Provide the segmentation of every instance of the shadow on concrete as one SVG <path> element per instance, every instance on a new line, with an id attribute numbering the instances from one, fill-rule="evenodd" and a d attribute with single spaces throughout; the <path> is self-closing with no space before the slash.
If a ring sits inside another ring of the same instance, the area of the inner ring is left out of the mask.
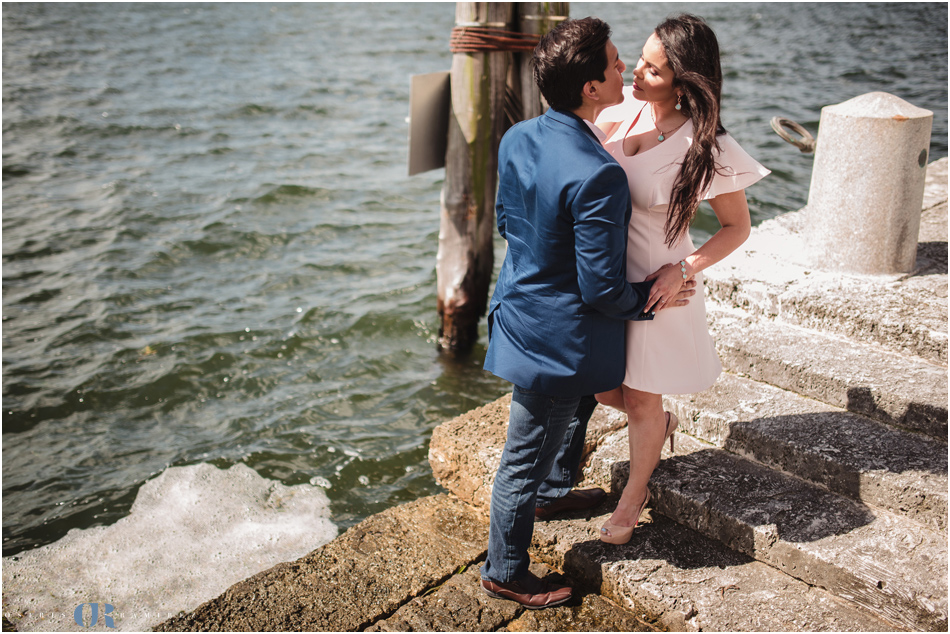
<path id="1" fill-rule="evenodd" d="M 813 412 L 801 414 L 769 417 L 731 423 L 723 447 L 735 453 L 750 454 L 763 463 L 782 468 L 807 480 L 820 483 L 829 488 L 847 495 L 858 496 L 861 473 L 884 471 L 890 473 L 922 472 L 946 475 L 948 466 L 947 454 L 944 448 L 938 451 L 933 439 L 900 431 L 852 412 Z"/>
<path id="2" fill-rule="evenodd" d="M 880 406 L 874 393 L 869 387 L 848 387 L 846 410 L 861 414 L 883 423 L 926 434 L 936 440 L 946 443 L 948 432 L 948 409 L 930 404 L 913 402 L 909 404 L 900 418 L 896 418 L 885 408 Z"/>
<path id="3" fill-rule="evenodd" d="M 640 561 L 647 570 L 663 562 L 683 570 L 706 568 L 723 568 L 751 563 L 753 558 L 725 547 L 721 543 L 680 524 L 669 518 L 654 512 L 651 521 L 638 525 L 630 542 L 623 545 L 613 545 L 594 540 L 576 542 L 564 555 L 564 572 L 573 582 L 578 580 L 578 571 L 585 587 L 599 589 L 603 581 L 601 572 L 604 565 L 615 562 Z M 613 496 L 600 507 L 611 509 L 616 505 L 617 496 Z"/>
<path id="4" fill-rule="evenodd" d="M 663 460 L 651 479 L 652 507 L 655 512 L 673 518 L 683 524 L 698 528 L 702 533 L 715 536 L 728 547 L 751 556 L 764 547 L 770 547 L 777 540 L 792 542 L 809 542 L 847 533 L 872 522 L 875 517 L 868 507 L 860 502 L 832 494 L 817 487 L 804 487 L 799 480 L 786 476 L 764 466 L 714 448 Z M 629 463 L 620 462 L 613 465 L 611 490 L 620 492 L 627 479 Z"/>
<path id="5" fill-rule="evenodd" d="M 891 509 L 931 524 L 946 516 L 947 451 L 934 451 L 934 442 L 922 436 L 904 433 L 850 412 L 818 412 L 805 414 L 770 417 L 732 423 L 722 449 L 705 449 L 663 459 L 651 478 L 652 509 L 718 539 L 729 547 L 750 556 L 780 540 L 792 543 L 812 542 L 848 533 L 876 520 L 869 505 Z M 617 461 L 611 467 L 611 492 L 623 491 L 629 472 L 629 461 Z M 681 431 L 702 437 L 701 430 L 690 430 L 691 420 L 681 420 Z M 615 502 L 600 509 L 613 509 Z"/>
<path id="6" fill-rule="evenodd" d="M 915 271 L 909 277 L 940 274 L 946 274 L 948 265 L 948 243 L 945 241 L 937 241 L 933 242 L 919 242 L 917 248 L 917 257 Z"/>
<path id="7" fill-rule="evenodd" d="M 670 567 L 680 570 L 707 570 L 713 572 L 737 566 L 745 566 L 754 562 L 753 558 L 725 547 L 722 543 L 707 537 L 664 516 L 654 513 L 654 519 L 637 527 L 630 542 L 624 545 L 608 545 L 595 539 L 575 542 L 564 555 L 563 570 L 575 586 L 607 597 L 621 604 L 629 605 L 632 599 L 631 588 L 615 587 L 614 583 L 605 583 L 604 570 L 617 565 L 624 566 L 625 574 L 636 587 L 645 582 L 665 583 L 662 579 L 669 580 L 667 574 L 658 579 L 654 576 L 657 570 Z M 663 601 L 644 601 L 641 595 L 636 600 L 636 615 L 644 621 L 656 624 L 663 618 L 669 618 L 670 606 Z M 611 509 L 617 504 L 615 495 L 598 509 Z"/>
<path id="8" fill-rule="evenodd" d="M 769 468 L 783 471 L 861 504 L 868 504 L 902 514 L 937 530 L 946 529 L 948 456 L 944 445 L 922 435 L 903 432 L 851 412 L 817 412 L 805 414 L 770 417 L 732 423 L 723 447 L 732 453 L 750 457 Z M 849 520 L 855 515 L 849 511 L 833 521 L 807 513 L 803 506 L 803 517 L 823 526 Z M 798 541 L 812 541 L 807 535 Z M 834 498 L 826 502 L 834 506 Z"/>
<path id="9" fill-rule="evenodd" d="M 618 578 L 627 579 L 634 585 L 669 582 L 670 569 L 710 571 L 701 577 L 715 583 L 717 569 L 747 566 L 759 560 L 801 579 L 794 569 L 794 554 L 786 564 L 776 564 L 774 554 L 767 554 L 779 541 L 808 542 L 843 534 L 873 522 L 874 516 L 865 505 L 813 487 L 802 487 L 799 481 L 718 449 L 709 449 L 664 459 L 651 480 L 651 521 L 638 525 L 628 545 L 609 545 L 594 539 L 576 541 L 563 556 L 563 571 L 578 584 L 620 601 L 632 592 L 632 587 L 615 587 Z M 628 476 L 629 462 L 623 461 L 612 464 L 610 495 L 594 512 L 608 515 L 615 507 Z M 656 622 L 671 609 L 663 600 L 651 600 L 649 590 L 645 597 L 637 594 L 637 614 L 646 621 Z M 603 572 L 622 565 L 623 574 L 607 582 Z M 786 560 L 787 552 L 778 554 L 779 559 Z"/>

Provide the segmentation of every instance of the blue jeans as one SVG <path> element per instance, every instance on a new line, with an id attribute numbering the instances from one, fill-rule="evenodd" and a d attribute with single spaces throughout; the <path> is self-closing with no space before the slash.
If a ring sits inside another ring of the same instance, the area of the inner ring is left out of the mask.
<path id="1" fill-rule="evenodd" d="M 527 575 L 530 562 L 528 552 L 533 531 L 536 505 L 543 506 L 568 493 L 574 485 L 583 451 L 588 421 L 597 403 L 593 396 L 573 397 L 553 397 L 514 386 L 506 442 L 492 490 L 487 561 L 481 571 L 482 578 L 502 583 L 518 581 Z"/>

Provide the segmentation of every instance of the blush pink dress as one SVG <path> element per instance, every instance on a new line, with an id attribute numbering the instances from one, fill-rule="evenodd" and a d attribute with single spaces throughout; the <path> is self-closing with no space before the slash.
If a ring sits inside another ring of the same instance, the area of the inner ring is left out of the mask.
<path id="1" fill-rule="evenodd" d="M 621 121 L 621 125 L 604 142 L 604 146 L 626 171 L 633 207 L 628 232 L 626 274 L 628 281 L 641 281 L 665 264 L 678 262 L 694 252 L 695 248 L 688 234 L 670 249 L 665 242 L 665 225 L 673 183 L 693 137 L 692 123 L 688 122 L 655 147 L 632 156 L 624 155 L 623 140 L 628 135 L 654 130 L 649 110 L 644 110 L 645 102 L 634 99 L 631 89 L 626 88 L 624 102 L 603 112 L 597 121 Z M 696 274 L 697 292 L 686 307 L 674 307 L 659 312 L 653 321 L 626 322 L 626 374 L 623 384 L 641 391 L 658 394 L 685 394 L 703 391 L 714 384 L 722 369 L 706 320 L 702 275 Z M 770 173 L 743 150 L 733 138 L 727 134 L 717 138 L 722 149 L 717 158 L 718 172 L 703 199 L 708 200 L 721 194 L 743 190 Z"/>

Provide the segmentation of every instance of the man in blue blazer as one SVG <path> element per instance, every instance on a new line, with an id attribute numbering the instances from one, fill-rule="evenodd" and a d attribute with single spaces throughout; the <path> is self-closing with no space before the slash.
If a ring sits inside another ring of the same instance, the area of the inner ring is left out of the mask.
<path id="1" fill-rule="evenodd" d="M 627 226 L 631 212 L 627 179 L 621 166 L 604 150 L 593 122 L 602 109 L 621 102 L 624 65 L 610 38 L 610 26 L 595 18 L 565 21 L 543 38 L 534 52 L 535 79 L 550 108 L 544 115 L 515 125 L 504 136 L 499 147 L 499 181 L 496 208 L 498 229 L 509 245 L 489 307 L 489 343 L 484 368 L 514 384 L 507 439 L 492 491 L 488 554 L 482 570 L 482 588 L 493 597 L 512 599 L 531 609 L 561 604 L 571 598 L 571 587 L 549 584 L 530 573 L 528 551 L 536 515 L 542 518 L 548 509 L 591 508 L 603 498 L 604 490 L 572 491 L 581 459 L 588 419 L 597 405 L 593 395 L 620 386 L 625 374 L 625 320 L 649 320 L 653 316 L 646 304 L 653 281 L 628 283 L 625 276 Z M 693 291 L 684 289 L 675 305 L 684 305 Z"/>

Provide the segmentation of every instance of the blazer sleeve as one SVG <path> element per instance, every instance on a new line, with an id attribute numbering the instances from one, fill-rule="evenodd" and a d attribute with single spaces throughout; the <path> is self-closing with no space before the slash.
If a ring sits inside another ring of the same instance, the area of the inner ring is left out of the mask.
<path id="1" fill-rule="evenodd" d="M 497 227 L 500 234 L 503 239 L 507 240 L 506 231 L 506 214 L 503 201 L 503 197 L 500 195 L 496 195 L 496 205 L 495 210 Z"/>
<path id="2" fill-rule="evenodd" d="M 578 279 L 582 300 L 604 314 L 618 319 L 642 321 L 653 319 L 652 314 L 644 312 L 653 282 L 630 283 L 626 281 L 625 268 L 627 230 L 626 223 L 630 201 L 627 180 L 622 167 L 614 162 L 602 166 L 582 184 L 572 206 Z"/>

